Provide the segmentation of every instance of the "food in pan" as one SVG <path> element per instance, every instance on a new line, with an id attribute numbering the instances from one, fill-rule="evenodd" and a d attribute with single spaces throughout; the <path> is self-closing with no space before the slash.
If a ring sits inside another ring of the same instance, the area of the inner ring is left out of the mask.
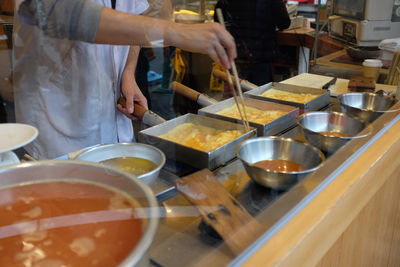
<path id="1" fill-rule="evenodd" d="M 182 14 L 195 15 L 199 15 L 199 13 L 189 10 L 182 9 L 178 11 L 174 11 L 174 14 Z"/>
<path id="2" fill-rule="evenodd" d="M 268 170 L 272 171 L 283 172 L 291 172 L 304 171 L 305 169 L 303 166 L 295 162 L 286 160 L 265 160 L 254 163 L 253 166 L 254 166 Z"/>
<path id="3" fill-rule="evenodd" d="M 134 157 L 117 157 L 119 158 L 114 158 L 99 162 L 106 165 L 113 166 L 134 174 L 138 176 L 149 172 L 157 168 L 157 165 L 151 161 L 146 159 Z"/>
<path id="4" fill-rule="evenodd" d="M 0 189 L 0 266 L 117 266 L 126 258 L 139 241 L 143 233 L 144 220 L 140 219 L 136 211 L 138 206 L 135 200 L 116 190 L 91 183 L 55 181 L 21 185 Z"/>
<path id="5" fill-rule="evenodd" d="M 262 110 L 255 108 L 247 106 L 245 106 L 247 118 L 249 121 L 261 124 L 266 124 L 288 113 L 287 112 L 281 111 L 266 110 Z M 224 109 L 216 113 L 218 114 L 233 118 L 240 119 L 241 119 L 240 114 L 236 105 L 232 106 Z M 243 111 L 243 109 L 241 106 L 241 111 Z"/>
<path id="6" fill-rule="evenodd" d="M 243 131 L 235 130 L 220 130 L 213 128 L 195 124 L 191 123 L 184 123 L 164 134 L 159 137 L 170 141 L 202 151 L 209 152 L 213 151 L 218 148 L 232 141 L 245 133 Z"/>
<path id="7" fill-rule="evenodd" d="M 306 103 L 310 101 L 319 96 L 319 95 L 314 94 L 300 93 L 294 93 L 282 90 L 271 88 L 260 95 L 270 98 L 278 99 L 288 101 L 300 103 Z"/>
<path id="8" fill-rule="evenodd" d="M 351 136 L 347 134 L 342 132 L 332 131 L 325 131 L 323 132 L 319 132 L 320 134 L 330 137 L 351 137 Z"/>

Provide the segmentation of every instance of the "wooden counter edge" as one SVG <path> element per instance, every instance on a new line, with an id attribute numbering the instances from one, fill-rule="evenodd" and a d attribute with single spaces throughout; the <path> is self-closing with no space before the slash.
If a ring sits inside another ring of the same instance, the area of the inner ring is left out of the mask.
<path id="1" fill-rule="evenodd" d="M 324 66 L 336 67 L 341 68 L 346 68 L 356 70 L 362 70 L 362 65 L 358 65 L 346 63 L 334 62 L 332 60 L 338 57 L 342 56 L 346 54 L 346 50 L 342 48 L 342 50 L 337 51 L 324 56 L 320 57 L 316 59 L 316 64 Z M 389 73 L 389 69 L 384 69 L 383 67 L 380 71 L 380 72 L 387 75 Z"/>
<path id="2" fill-rule="evenodd" d="M 279 45 L 292 46 L 303 46 L 312 49 L 314 46 L 314 40 L 315 36 L 314 35 L 315 29 L 308 27 L 299 27 L 301 28 L 288 29 L 290 30 L 277 31 L 277 40 Z M 318 54 L 326 55 L 345 48 L 343 44 L 329 37 L 325 32 L 319 35 L 319 50 Z"/>
<path id="3" fill-rule="evenodd" d="M 400 122 L 398 121 L 379 139 L 373 144 L 351 165 L 286 225 L 242 265 L 246 266 L 315 266 L 320 261 L 372 198 L 400 165 L 400 134 Z"/>

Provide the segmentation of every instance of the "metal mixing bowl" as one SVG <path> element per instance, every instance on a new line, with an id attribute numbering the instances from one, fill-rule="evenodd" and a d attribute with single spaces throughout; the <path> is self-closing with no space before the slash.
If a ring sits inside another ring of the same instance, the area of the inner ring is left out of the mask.
<path id="1" fill-rule="evenodd" d="M 362 61 L 366 59 L 373 59 L 378 58 L 381 56 L 382 52 L 378 47 L 350 47 L 352 46 L 346 48 L 346 50 L 347 54 L 352 58 L 359 61 Z"/>
<path id="2" fill-rule="evenodd" d="M 389 110 L 397 101 L 388 96 L 384 96 L 372 93 L 354 92 L 356 93 L 348 93 L 338 96 L 342 112 L 346 113 L 353 116 L 358 117 L 370 123 L 381 115 L 386 112 L 395 112 L 399 110 Z"/>
<path id="3" fill-rule="evenodd" d="M 114 144 L 111 144 L 96 146 L 84 151 L 73 158 L 73 159 L 77 160 L 93 162 L 99 162 L 114 158 L 125 157 L 135 157 L 145 159 L 151 161 L 157 165 L 156 169 L 141 175 L 138 178 L 148 184 L 153 183 L 158 176 L 161 169 L 164 165 L 166 160 L 165 154 L 160 150 L 150 145 L 138 143 L 118 143 Z"/>
<path id="4" fill-rule="evenodd" d="M 31 162 L 0 168 L 0 188 L 32 183 L 66 180 L 97 183 L 106 187 L 112 187 L 122 192 L 135 199 L 141 207 L 140 211 L 141 217 L 145 219 L 143 234 L 140 240 L 136 246 L 126 258 L 121 262 L 119 266 L 149 266 L 149 261 L 147 253 L 153 239 L 158 226 L 160 211 L 155 197 L 150 188 L 140 181 L 133 175 L 115 168 L 88 162 L 66 161 L 57 160 L 55 161 L 41 161 Z"/>
<path id="5" fill-rule="evenodd" d="M 357 118 L 352 117 L 343 113 L 335 112 L 310 112 L 302 115 L 297 118 L 297 123 L 308 142 L 321 150 L 328 155 L 333 154 L 338 149 L 350 140 L 367 136 L 371 133 L 371 127 L 365 122 Z M 330 132 L 330 131 L 342 133 L 351 137 L 334 137 L 321 134 L 320 132 Z M 366 126 L 367 130 L 363 134 L 359 134 Z"/>
<path id="6" fill-rule="evenodd" d="M 297 182 L 300 179 L 317 169 L 325 159 L 323 153 L 316 148 L 309 144 L 301 142 L 288 138 L 269 136 L 271 137 L 263 137 L 255 138 L 245 141 L 240 147 L 238 153 L 238 157 L 242 162 L 249 176 L 256 182 L 261 185 L 275 189 L 286 189 Z M 280 172 L 263 169 L 258 167 L 252 166 L 255 163 L 264 160 L 286 160 L 294 162 L 303 166 L 307 170 L 294 172 Z"/>

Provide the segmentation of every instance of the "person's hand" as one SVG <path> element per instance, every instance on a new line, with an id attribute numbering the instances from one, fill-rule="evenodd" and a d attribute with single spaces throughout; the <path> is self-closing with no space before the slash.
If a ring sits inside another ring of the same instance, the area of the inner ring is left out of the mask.
<path id="1" fill-rule="evenodd" d="M 216 62 L 224 66 L 225 68 L 230 69 L 231 63 L 236 57 L 237 55 L 235 43 L 233 38 L 220 24 L 216 23 L 192 24 L 173 23 L 164 41 L 169 45 L 175 46 L 187 51 L 207 54 Z"/>
<path id="2" fill-rule="evenodd" d="M 146 109 L 148 108 L 147 100 L 140 90 L 136 82 L 133 72 L 124 72 L 121 81 L 121 91 L 122 95 L 126 97 L 126 105 L 124 108 L 121 104 L 117 104 L 117 109 L 129 118 L 133 120 L 138 120 L 132 113 L 134 112 L 134 102 L 140 105 Z"/>

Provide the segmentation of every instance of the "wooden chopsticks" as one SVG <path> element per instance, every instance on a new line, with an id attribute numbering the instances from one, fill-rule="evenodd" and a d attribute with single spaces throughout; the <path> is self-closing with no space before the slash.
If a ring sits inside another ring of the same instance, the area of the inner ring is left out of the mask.
<path id="1" fill-rule="evenodd" d="M 30 161 L 37 161 L 37 159 L 33 157 L 28 154 L 24 154 L 23 157 Z"/>
<path id="2" fill-rule="evenodd" d="M 235 82 L 235 86 L 234 86 L 229 70 L 225 69 L 225 70 L 227 74 L 229 87 L 232 89 L 234 98 L 236 104 L 242 121 L 246 132 L 249 132 L 250 130 L 249 124 L 246 111 L 245 104 L 241 87 L 236 66 L 234 61 L 231 62 L 232 70 Z M 216 11 L 218 19 L 221 25 L 226 29 L 224 20 L 223 15 L 220 8 L 219 7 Z M 235 89 L 236 86 L 236 91 Z"/>

